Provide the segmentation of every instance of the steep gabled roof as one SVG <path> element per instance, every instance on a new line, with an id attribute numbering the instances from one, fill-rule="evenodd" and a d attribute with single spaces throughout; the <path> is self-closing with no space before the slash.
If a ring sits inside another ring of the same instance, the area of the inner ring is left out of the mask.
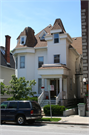
<path id="1" fill-rule="evenodd" d="M 16 48 L 27 47 L 34 47 L 36 43 L 36 40 L 34 34 L 34 30 L 30 27 L 26 27 L 20 34 L 17 39 L 18 41 Z M 24 45 L 20 45 L 20 36 L 26 36 L 26 43 Z"/>
<path id="2" fill-rule="evenodd" d="M 82 54 L 82 37 L 75 37 L 77 38 L 72 38 L 73 40 L 72 44 L 71 44 L 76 50 L 79 54 Z"/>
<path id="3" fill-rule="evenodd" d="M 52 30 L 61 29 L 62 29 L 62 32 L 65 33 L 66 32 L 62 22 L 61 19 L 56 19 L 54 24 Z"/>
<path id="4" fill-rule="evenodd" d="M 47 42 L 45 41 L 41 41 L 39 37 L 39 36 L 44 29 L 46 32 L 46 33 L 50 34 L 50 30 L 52 29 L 52 25 L 49 25 L 37 34 L 35 35 L 37 42 L 35 46 L 36 47 L 43 47 L 47 46 Z"/>
<path id="5" fill-rule="evenodd" d="M 2 53 L 1 48 L 5 50 L 5 48 L 1 46 L 0 47 L 0 59 L 1 57 L 0 61 L 0 65 L 11 68 L 15 68 L 15 64 L 14 59 L 12 54 L 10 52 L 10 65 L 8 65 L 6 60 L 5 59 L 5 55 Z"/>

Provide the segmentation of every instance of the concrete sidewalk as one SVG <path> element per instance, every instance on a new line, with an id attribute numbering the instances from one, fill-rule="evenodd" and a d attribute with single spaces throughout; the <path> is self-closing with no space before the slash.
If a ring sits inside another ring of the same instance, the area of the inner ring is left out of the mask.
<path id="1" fill-rule="evenodd" d="M 73 115 L 69 116 L 65 116 L 67 117 L 61 116 L 63 117 L 59 116 L 60 119 L 61 117 L 61 121 L 56 122 L 58 123 L 63 124 L 72 124 L 76 125 L 74 124 L 79 125 L 89 125 L 89 117 L 83 116 L 85 117 L 77 115 L 76 115 Z M 48 118 L 50 116 L 43 116 L 43 118 Z M 53 116 L 53 118 L 59 118 L 54 116 Z M 54 123 L 56 123 L 55 121 Z"/>

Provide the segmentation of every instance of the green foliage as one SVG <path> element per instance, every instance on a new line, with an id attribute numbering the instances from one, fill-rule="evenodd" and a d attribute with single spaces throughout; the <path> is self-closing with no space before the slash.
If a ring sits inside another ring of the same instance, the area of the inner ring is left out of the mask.
<path id="1" fill-rule="evenodd" d="M 51 105 L 52 112 L 52 116 L 62 116 L 63 114 L 64 109 L 65 111 L 65 107 L 63 106 L 55 105 Z M 43 110 L 44 108 L 44 112 L 46 116 L 50 116 L 50 105 L 45 105 L 47 106 L 44 106 Z"/>
<path id="2" fill-rule="evenodd" d="M 32 87 L 36 84 L 36 81 L 35 80 L 27 81 L 26 82 L 25 77 L 22 77 L 18 78 L 14 75 L 12 75 L 12 80 L 10 81 L 10 85 L 5 88 L 7 88 L 7 92 L 5 93 L 9 94 L 12 94 L 13 96 L 7 100 L 15 100 L 28 99 L 28 97 L 33 97 L 35 93 L 36 94 L 37 93 L 32 91 Z"/>
<path id="3" fill-rule="evenodd" d="M 38 98 L 36 97 L 31 97 L 27 96 L 27 98 L 21 98 L 17 100 L 26 100 L 34 101 L 38 102 Z M 12 100 L 16 100 L 15 98 L 11 97 L 7 99 L 8 101 Z"/>
<path id="4" fill-rule="evenodd" d="M 38 121 L 56 121 L 56 122 L 61 120 L 61 118 L 42 118 L 40 119 L 35 120 Z"/>
<path id="5" fill-rule="evenodd" d="M 5 88 L 5 84 L 2 82 L 0 82 L 0 87 L 1 93 L 3 96 L 6 91 Z"/>

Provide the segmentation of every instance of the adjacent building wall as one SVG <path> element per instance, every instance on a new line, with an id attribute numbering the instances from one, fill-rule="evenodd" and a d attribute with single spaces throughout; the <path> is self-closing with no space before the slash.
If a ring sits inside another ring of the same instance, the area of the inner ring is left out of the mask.
<path id="1" fill-rule="evenodd" d="M 86 79 L 88 84 L 89 84 L 89 1 L 88 0 L 84 1 L 86 0 L 81 0 L 81 21 L 82 35 L 82 45 L 83 59 L 83 78 L 85 78 Z M 83 85 L 83 90 L 86 94 L 86 85 Z"/>
<path id="2" fill-rule="evenodd" d="M 11 79 L 11 77 L 14 73 L 15 75 L 15 69 L 10 68 L 3 66 L 0 65 L 1 75 L 1 79 L 2 79 L 4 84 L 7 85 L 11 84 L 9 82 Z M 11 95 L 10 95 L 4 94 L 6 95 L 2 95 L 1 102 L 7 100 L 7 98 L 11 97 Z"/>

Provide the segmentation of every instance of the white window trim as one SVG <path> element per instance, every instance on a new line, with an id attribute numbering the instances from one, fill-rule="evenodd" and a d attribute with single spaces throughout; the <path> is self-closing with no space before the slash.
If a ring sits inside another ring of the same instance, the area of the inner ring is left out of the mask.
<path id="1" fill-rule="evenodd" d="M 45 37 L 47 34 L 45 30 L 43 30 L 39 36 L 40 40 L 42 40 L 42 37 L 45 33 Z"/>
<path id="2" fill-rule="evenodd" d="M 53 36 L 53 43 L 55 44 L 59 44 L 60 42 L 60 38 L 59 38 L 59 42 L 58 43 L 54 43 L 54 34 L 58 34 L 59 37 L 59 34 L 60 33 L 54 33 Z"/>
<path id="3" fill-rule="evenodd" d="M 20 45 L 24 45 L 26 42 L 26 36 L 20 36 Z M 24 44 L 21 44 L 21 39 L 24 38 Z"/>
<path id="4" fill-rule="evenodd" d="M 22 55 L 20 57 L 20 69 L 25 69 L 26 64 L 24 67 L 21 67 L 21 57 L 25 56 L 24 57 L 26 56 Z M 24 65 L 26 60 L 25 58 Z"/>
<path id="5" fill-rule="evenodd" d="M 53 57 L 53 63 L 56 64 L 60 64 L 61 63 L 61 59 L 60 60 L 61 57 L 60 56 L 62 55 L 58 54 L 54 54 Z M 54 55 L 59 55 L 59 60 L 60 62 L 58 63 L 54 63 Z"/>
<path id="6" fill-rule="evenodd" d="M 39 67 L 39 57 L 43 57 L 43 65 L 44 63 L 44 56 L 38 56 L 38 69 Z"/>

